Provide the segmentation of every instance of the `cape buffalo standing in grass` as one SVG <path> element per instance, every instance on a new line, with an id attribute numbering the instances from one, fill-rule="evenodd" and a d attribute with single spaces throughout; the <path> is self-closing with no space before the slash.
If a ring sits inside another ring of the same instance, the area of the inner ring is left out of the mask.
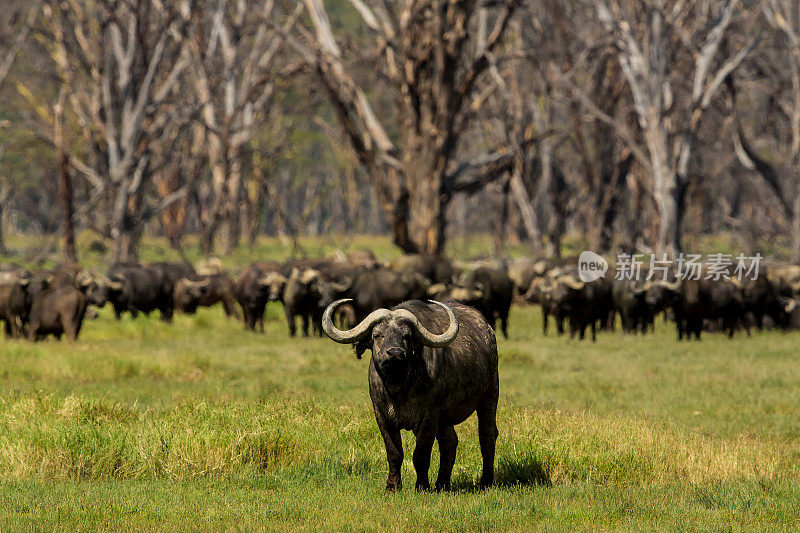
<path id="1" fill-rule="evenodd" d="M 449 490 L 458 441 L 454 428 L 477 410 L 480 446 L 483 460 L 483 469 L 480 484 L 485 488 L 493 483 L 495 446 L 497 437 L 496 414 L 499 390 L 498 375 L 498 355 L 494 332 L 479 312 L 472 308 L 453 302 L 446 305 L 438 302 L 407 301 L 390 310 L 384 308 L 374 311 L 351 330 L 343 331 L 336 328 L 332 319 L 337 306 L 349 300 L 337 300 L 325 309 L 322 321 L 323 330 L 335 342 L 353 344 L 359 358 L 367 348 L 373 353 L 369 367 L 369 390 L 377 423 L 385 443 L 389 470 L 386 489 L 395 492 L 402 488 L 401 472 L 403 449 L 400 430 L 412 430 L 417 440 L 412 460 L 417 475 L 416 490 L 430 489 L 428 473 L 434 440 L 439 441 L 440 467 L 435 486 L 437 490 Z"/>

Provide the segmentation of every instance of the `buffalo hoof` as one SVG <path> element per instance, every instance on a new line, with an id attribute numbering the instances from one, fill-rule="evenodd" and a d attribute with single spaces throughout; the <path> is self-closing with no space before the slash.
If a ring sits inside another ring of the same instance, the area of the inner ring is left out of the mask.
<path id="1" fill-rule="evenodd" d="M 386 487 L 386 491 L 392 493 L 396 493 L 401 491 L 402 489 L 402 482 L 400 481 L 395 482 L 391 481 L 387 481 Z"/>
<path id="2" fill-rule="evenodd" d="M 415 490 L 418 492 L 429 491 L 431 490 L 430 483 L 426 481 L 427 482 L 420 482 L 418 481 L 415 485 Z"/>

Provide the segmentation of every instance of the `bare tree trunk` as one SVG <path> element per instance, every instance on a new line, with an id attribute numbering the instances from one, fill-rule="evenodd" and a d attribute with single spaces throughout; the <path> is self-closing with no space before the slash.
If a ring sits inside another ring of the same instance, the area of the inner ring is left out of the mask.
<path id="1" fill-rule="evenodd" d="M 139 258 L 139 248 L 141 236 L 141 228 L 134 228 L 123 233 L 120 238 L 115 241 L 113 257 L 114 262 L 138 262 Z"/>
<path id="2" fill-rule="evenodd" d="M 0 193 L 0 255 L 8 255 L 8 250 L 5 243 L 3 227 L 4 215 L 5 208 L 6 202 L 8 195 L 3 195 L 1 190 Z"/>
<path id="3" fill-rule="evenodd" d="M 455 190 L 445 185 L 459 177 L 446 173 L 455 155 L 458 139 L 472 116 L 467 110 L 477 80 L 490 64 L 489 57 L 501 41 L 518 3 L 509 1 L 498 13 L 495 24 L 486 39 L 479 39 L 471 58 L 470 22 L 477 19 L 478 7 L 475 2 L 422 2 L 383 3 L 374 11 L 364 2 L 353 2 L 364 21 L 376 35 L 376 48 L 372 51 L 386 68 L 390 85 L 395 93 L 398 142 L 396 146 L 373 110 L 365 94 L 349 74 L 322 0 L 303 0 L 314 32 L 304 32 L 305 45 L 298 41 L 291 42 L 307 64 L 314 66 L 359 161 L 372 179 L 382 208 L 392 228 L 394 243 L 405 252 L 442 253 L 445 245 L 445 208 Z M 487 184 L 486 176 L 476 176 L 474 189 Z M 490 174 L 493 179 L 500 177 L 500 172 Z"/>
<path id="4" fill-rule="evenodd" d="M 526 189 L 522 179 L 522 174 L 525 167 L 522 154 L 515 154 L 514 168 L 509 181 L 509 186 L 519 210 L 522 221 L 534 255 L 539 255 L 542 253 L 541 236 L 541 232 L 535 209 Z"/>
<path id="5" fill-rule="evenodd" d="M 667 134 L 660 127 L 654 126 L 645 130 L 645 138 L 650 156 L 654 186 L 653 194 L 658 211 L 658 229 L 655 249 L 658 254 L 666 254 L 671 258 L 677 257 L 681 250 L 680 242 L 679 191 L 678 176 L 669 162 L 669 154 Z M 658 116 L 649 117 L 650 124 L 657 124 Z"/>
<path id="6" fill-rule="evenodd" d="M 444 169 L 439 157 L 427 150 L 422 145 L 428 144 L 429 140 L 418 137 L 406 142 L 418 145 L 418 149 L 408 151 L 406 155 L 405 169 L 409 187 L 409 201 L 408 206 L 411 216 L 408 222 L 408 231 L 410 239 L 415 245 L 408 250 L 434 254 L 443 252 L 446 237 L 440 228 L 439 218 L 445 207 L 440 199 L 441 178 Z"/>
<path id="7" fill-rule="evenodd" d="M 498 189 L 495 195 L 498 199 L 497 204 L 499 215 L 495 220 L 494 243 L 494 255 L 499 257 L 503 253 L 507 234 L 509 215 L 509 202 L 510 180 L 506 178 Z"/>
<path id="8" fill-rule="evenodd" d="M 72 178 L 69 169 L 69 157 L 63 150 L 59 154 L 60 194 L 63 212 L 63 229 L 64 235 L 65 255 L 68 260 L 74 262 L 78 261 L 75 237 L 74 222 L 74 210 Z"/>
<path id="9" fill-rule="evenodd" d="M 800 263 L 800 184 L 795 184 L 795 190 L 792 205 L 791 230 L 791 240 L 790 261 L 795 264 Z"/>
<path id="10" fill-rule="evenodd" d="M 199 245 L 201 251 L 204 255 L 209 256 L 214 254 L 214 243 L 218 228 L 218 223 L 214 221 L 206 224 L 201 224 L 200 238 Z"/>
<path id="11" fill-rule="evenodd" d="M 112 235 L 114 237 L 113 262 L 137 262 L 139 258 L 139 247 L 143 231 L 144 222 L 133 213 L 140 213 L 141 198 L 139 194 L 124 195 L 126 200 L 122 205 L 122 209 L 115 209 L 112 228 Z M 119 194 L 116 202 L 121 202 Z"/>

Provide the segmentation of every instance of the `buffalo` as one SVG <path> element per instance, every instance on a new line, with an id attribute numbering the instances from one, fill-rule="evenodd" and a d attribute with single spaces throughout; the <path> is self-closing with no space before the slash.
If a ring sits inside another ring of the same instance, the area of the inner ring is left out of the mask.
<path id="1" fill-rule="evenodd" d="M 5 333 L 7 337 L 16 338 L 20 336 L 27 319 L 29 310 L 28 297 L 28 290 L 31 279 L 30 273 L 24 270 L 0 272 L 0 308 L 0 321 L 5 322 Z"/>
<path id="2" fill-rule="evenodd" d="M 196 276 L 195 279 L 182 278 L 176 282 L 174 292 L 174 304 L 177 309 L 185 313 L 194 314 L 198 307 L 210 307 L 221 302 L 226 315 L 239 318 L 239 314 L 236 308 L 234 295 L 235 289 L 234 283 L 227 274 L 218 273 L 204 276 Z"/>
<path id="3" fill-rule="evenodd" d="M 514 294 L 514 285 L 511 279 L 504 270 L 483 266 L 468 274 L 463 283 L 464 289 L 481 292 L 481 296 L 474 306 L 481 312 L 488 323 L 494 327 L 499 318 L 504 337 L 508 339 L 508 318 Z"/>
<path id="4" fill-rule="evenodd" d="M 341 331 L 333 323 L 332 316 L 338 306 L 348 300 L 339 300 L 325 310 L 322 321 L 323 330 L 335 342 L 353 345 L 359 358 L 368 349 L 373 353 L 369 366 L 369 390 L 378 427 L 384 440 L 389 470 L 386 485 L 388 491 L 402 490 L 401 468 L 403 457 L 401 430 L 412 430 L 416 439 L 413 462 L 417 477 L 416 490 L 429 490 L 428 472 L 434 439 L 438 441 L 440 453 L 440 466 L 435 486 L 437 490 L 449 490 L 458 441 L 454 426 L 466 420 L 473 412 L 477 412 L 479 439 L 483 462 L 483 468 L 480 484 L 484 488 L 493 484 L 495 447 L 498 434 L 496 416 L 499 391 L 497 346 L 493 330 L 478 311 L 458 303 L 408 301 L 391 309 L 376 309 L 351 330 Z"/>
<path id="5" fill-rule="evenodd" d="M 756 278 L 743 280 L 743 290 L 744 306 L 750 322 L 760 330 L 768 323 L 774 326 L 785 328 L 789 326 L 789 316 L 786 310 L 786 305 L 783 300 L 779 288 L 765 276 L 757 276 Z"/>
<path id="6" fill-rule="evenodd" d="M 280 273 L 282 267 L 280 263 L 271 261 L 253 263 L 238 276 L 235 282 L 234 295 L 242 310 L 245 328 L 255 331 L 257 323 L 261 332 L 264 333 L 264 316 L 268 300 L 282 300 L 285 278 Z"/>
<path id="7" fill-rule="evenodd" d="M 30 311 L 30 317 L 28 329 L 28 339 L 34 341 L 53 334 L 59 340 L 64 333 L 71 342 L 78 338 L 89 301 L 84 293 L 70 285 L 60 284 L 43 291 L 36 296 Z"/>
<path id="8" fill-rule="evenodd" d="M 638 279 L 615 279 L 612 286 L 612 296 L 614 308 L 619 315 L 622 329 L 626 333 L 646 333 L 654 327 L 655 308 L 648 299 L 648 292 L 652 285 Z"/>
<path id="9" fill-rule="evenodd" d="M 742 283 L 735 278 L 704 279 L 701 274 L 700 279 L 691 278 L 654 282 L 653 287 L 663 291 L 665 301 L 672 311 L 672 316 L 676 324 L 678 340 L 689 339 L 693 336 L 699 341 L 701 332 L 706 321 L 719 321 L 723 330 L 727 331 L 730 338 L 738 327 L 745 324 L 744 292 Z"/>
<path id="10" fill-rule="evenodd" d="M 137 317 L 139 312 L 146 314 L 158 309 L 162 320 L 168 322 L 172 320 L 174 309 L 174 283 L 171 277 L 179 275 L 180 268 L 165 267 L 161 264 L 142 266 L 131 264 L 117 264 L 109 271 L 108 300 L 114 308 L 115 317 L 119 320 L 123 312 L 129 312 L 133 318 Z"/>
<path id="11" fill-rule="evenodd" d="M 370 271 L 361 272 L 352 281 L 349 288 L 342 296 L 353 300 L 352 305 L 356 321 L 360 321 L 371 312 L 379 308 L 395 306 L 406 300 L 420 300 L 426 298 L 430 285 L 428 279 L 418 273 L 410 272 L 400 273 L 385 269 L 378 269 Z"/>
<path id="12" fill-rule="evenodd" d="M 288 278 L 284 291 L 283 303 L 290 336 L 294 337 L 296 333 L 296 318 L 300 317 L 302 325 L 302 333 L 304 337 L 309 337 L 309 326 L 312 326 L 313 333 L 321 335 L 321 315 L 319 303 L 319 294 L 317 285 L 320 280 L 320 272 L 312 268 L 301 270 L 297 268 L 293 268 Z"/>
<path id="13" fill-rule="evenodd" d="M 554 317 L 556 321 L 556 328 L 559 335 L 564 334 L 564 321 L 566 317 L 563 310 L 556 307 L 551 292 L 544 276 L 534 277 L 525 295 L 526 302 L 534 304 L 539 304 L 542 312 L 542 321 L 543 335 L 547 336 L 550 315 Z"/>
<path id="14" fill-rule="evenodd" d="M 455 271 L 451 261 L 444 256 L 431 254 L 409 254 L 398 257 L 391 262 L 391 269 L 397 272 L 409 274 L 416 273 L 426 277 L 431 283 L 449 283 L 453 278 Z"/>
<path id="15" fill-rule="evenodd" d="M 606 276 L 590 282 L 581 281 L 570 269 L 566 271 L 559 271 L 557 275 L 547 277 L 539 286 L 539 298 L 548 301 L 548 311 L 561 319 L 568 318 L 570 325 L 570 336 L 574 337 L 577 332 L 580 339 L 584 339 L 587 326 L 591 330 L 592 340 L 596 341 L 597 325 L 608 326 L 613 318 L 613 305 L 611 293 L 611 280 Z M 543 315 L 545 310 L 543 305 Z"/>
<path id="16" fill-rule="evenodd" d="M 28 324 L 30 311 L 36 296 L 53 285 L 55 278 L 52 271 L 41 271 L 32 273 L 24 269 L 20 269 L 13 271 L 0 271 L 0 320 L 4 320 L 6 334 L 11 337 L 17 337 L 23 334 Z"/>
<path id="17" fill-rule="evenodd" d="M 544 276 L 548 269 L 549 265 L 548 261 L 529 258 L 521 258 L 509 262 L 507 272 L 513 283 L 515 288 L 515 292 L 517 296 L 524 297 L 534 279 Z"/>

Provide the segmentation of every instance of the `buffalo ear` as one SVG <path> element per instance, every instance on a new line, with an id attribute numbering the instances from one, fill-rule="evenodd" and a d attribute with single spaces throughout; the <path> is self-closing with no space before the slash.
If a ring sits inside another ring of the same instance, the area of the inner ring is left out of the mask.
<path id="1" fill-rule="evenodd" d="M 367 350 L 372 350 L 372 345 L 371 338 L 365 339 L 353 344 L 353 346 L 357 359 L 361 359 L 363 354 Z"/>

